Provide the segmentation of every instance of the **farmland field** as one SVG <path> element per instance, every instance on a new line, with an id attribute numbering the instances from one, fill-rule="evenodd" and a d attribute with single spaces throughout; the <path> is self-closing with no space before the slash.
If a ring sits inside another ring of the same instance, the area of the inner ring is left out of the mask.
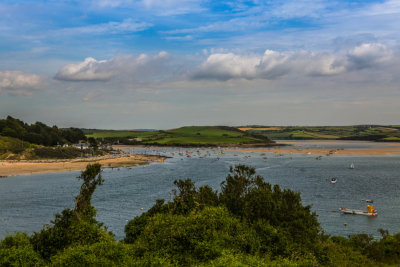
<path id="1" fill-rule="evenodd" d="M 382 141 L 400 141 L 400 127 L 398 126 L 361 125 L 357 126 L 278 126 L 280 127 L 274 126 L 269 127 L 265 126 L 255 127 L 242 127 L 239 129 L 248 129 L 247 132 L 264 136 L 273 139 L 282 139 L 286 140 L 297 139 L 307 140 L 318 139 L 335 140 L 359 140 Z"/>
<path id="2" fill-rule="evenodd" d="M 234 145 L 247 144 L 268 143 L 272 143 L 268 138 L 261 136 L 256 136 L 249 132 L 242 131 L 233 127 L 217 126 L 189 126 L 180 128 L 161 131 L 121 131 L 99 130 L 85 130 L 86 136 L 101 139 L 117 140 L 120 142 L 140 144 L 167 145 Z"/>

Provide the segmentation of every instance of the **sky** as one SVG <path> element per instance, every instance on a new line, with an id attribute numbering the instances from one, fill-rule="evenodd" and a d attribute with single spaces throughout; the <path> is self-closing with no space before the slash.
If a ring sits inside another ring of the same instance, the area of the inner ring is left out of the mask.
<path id="1" fill-rule="evenodd" d="M 17 1 L 1 0 L 0 8 L 0 118 L 9 115 L 29 123 L 38 121 L 61 127 L 71 127 L 113 129 L 136 129 L 140 128 L 167 129 L 190 125 L 339 125 L 372 124 L 400 125 L 400 0 L 355 0 L 351 1 L 333 0 L 268 0 L 240 1 L 180 0 L 25 0 Z"/>

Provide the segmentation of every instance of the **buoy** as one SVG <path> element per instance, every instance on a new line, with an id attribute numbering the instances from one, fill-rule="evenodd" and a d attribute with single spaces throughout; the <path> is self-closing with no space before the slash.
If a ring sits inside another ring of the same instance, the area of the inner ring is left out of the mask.
<path id="1" fill-rule="evenodd" d="M 347 224 L 348 223 L 344 222 L 344 226 L 347 226 Z"/>
<path id="2" fill-rule="evenodd" d="M 143 210 L 143 208 L 140 208 L 140 210 Z"/>

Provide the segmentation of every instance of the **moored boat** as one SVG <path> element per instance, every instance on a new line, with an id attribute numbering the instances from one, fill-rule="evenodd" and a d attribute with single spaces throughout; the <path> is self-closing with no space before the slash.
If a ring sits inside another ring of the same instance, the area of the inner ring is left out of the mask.
<path id="1" fill-rule="evenodd" d="M 350 209 L 342 207 L 340 209 L 341 212 L 345 214 L 361 215 L 370 216 L 377 216 L 378 214 L 377 210 L 371 205 L 368 205 L 366 211 L 353 209 Z"/>

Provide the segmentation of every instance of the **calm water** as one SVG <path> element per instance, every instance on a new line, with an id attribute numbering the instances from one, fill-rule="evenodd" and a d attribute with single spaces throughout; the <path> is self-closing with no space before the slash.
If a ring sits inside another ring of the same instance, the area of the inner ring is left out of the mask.
<path id="1" fill-rule="evenodd" d="M 364 232 L 378 236 L 377 228 L 387 229 L 392 233 L 400 232 L 400 156 L 383 157 L 323 156 L 321 160 L 316 160 L 314 155 L 278 155 L 271 153 L 263 155 L 259 153 L 225 151 L 221 156 L 217 150 L 200 149 L 199 153 L 192 149 L 192 157 L 180 156 L 177 150 L 160 149 L 156 151 L 134 150 L 140 153 L 159 153 L 173 157 L 162 163 L 154 163 L 150 165 L 132 168 L 108 169 L 104 170 L 103 175 L 105 182 L 94 194 L 93 205 L 98 209 L 98 220 L 102 221 L 121 240 L 124 236 L 123 230 L 127 221 L 142 213 L 141 209 L 148 210 L 158 198 L 169 199 L 174 180 L 189 178 L 195 181 L 197 186 L 210 185 L 217 190 L 225 178 L 231 165 L 242 163 L 256 168 L 258 174 L 262 175 L 268 182 L 301 192 L 303 203 L 312 205 L 312 209 L 317 213 L 320 222 L 326 233 L 345 236 L 349 234 Z M 80 184 L 76 177 L 80 172 L 70 172 L 66 173 L 46 174 L 14 177 L 0 180 L 0 239 L 8 233 L 18 231 L 31 233 L 40 230 L 46 222 L 51 222 L 53 214 L 74 206 L 74 198 L 78 193 Z M 337 212 L 340 206 L 358 209 L 365 209 L 367 203 L 361 201 L 362 198 L 374 200 L 374 205 L 380 215 L 374 218 L 363 216 L 344 215 Z M 377 146 L 372 143 L 361 142 L 352 145 L 356 147 Z M 335 185 L 329 182 L 333 176 L 339 181 Z M 348 168 L 352 161 L 356 167 L 353 171 Z M 352 147 L 350 141 L 345 147 Z M 207 151 L 210 155 L 204 158 Z M 319 143 L 318 147 L 325 147 Z"/>

